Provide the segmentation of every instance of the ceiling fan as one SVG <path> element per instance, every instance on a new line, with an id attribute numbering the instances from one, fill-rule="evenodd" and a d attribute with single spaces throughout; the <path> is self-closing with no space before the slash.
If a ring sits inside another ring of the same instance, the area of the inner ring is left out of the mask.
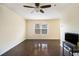
<path id="1" fill-rule="evenodd" d="M 44 13 L 44 10 L 42 9 L 46 8 L 50 8 L 52 6 L 50 5 L 42 5 L 41 7 L 40 3 L 35 3 L 35 6 L 30 6 L 24 5 L 23 7 L 31 8 L 35 8 L 36 12 L 39 12 Z M 55 4 L 54 6 L 56 6 Z"/>

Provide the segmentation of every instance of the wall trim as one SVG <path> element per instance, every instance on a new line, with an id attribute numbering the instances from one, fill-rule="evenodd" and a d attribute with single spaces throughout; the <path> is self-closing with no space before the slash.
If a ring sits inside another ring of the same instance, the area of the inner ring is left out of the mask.
<path id="1" fill-rule="evenodd" d="M 26 39 L 29 40 L 61 40 L 59 39 Z"/>

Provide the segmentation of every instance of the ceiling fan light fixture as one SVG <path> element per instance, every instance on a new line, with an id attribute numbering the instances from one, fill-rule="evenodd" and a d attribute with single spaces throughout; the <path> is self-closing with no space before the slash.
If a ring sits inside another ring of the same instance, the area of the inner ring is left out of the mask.
<path id="1" fill-rule="evenodd" d="M 35 3 L 35 6 L 29 6 L 25 5 L 23 6 L 29 8 L 33 8 L 37 11 L 35 12 L 39 12 L 44 13 L 43 9 L 46 8 L 50 8 L 51 6 L 51 4 L 47 5 L 44 5 L 40 6 L 40 3 Z M 56 4 L 53 5 L 56 6 Z"/>

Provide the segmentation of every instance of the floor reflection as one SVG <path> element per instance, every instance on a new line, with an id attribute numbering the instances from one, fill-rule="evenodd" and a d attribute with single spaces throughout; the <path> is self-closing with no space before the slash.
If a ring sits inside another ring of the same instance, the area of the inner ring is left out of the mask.
<path id="1" fill-rule="evenodd" d="M 48 44 L 44 43 L 37 43 L 39 44 L 34 44 L 34 48 L 35 48 L 34 53 L 36 56 L 39 52 L 39 56 L 40 55 L 44 54 L 42 55 L 48 55 Z M 41 53 L 40 54 L 40 52 L 41 52 Z"/>

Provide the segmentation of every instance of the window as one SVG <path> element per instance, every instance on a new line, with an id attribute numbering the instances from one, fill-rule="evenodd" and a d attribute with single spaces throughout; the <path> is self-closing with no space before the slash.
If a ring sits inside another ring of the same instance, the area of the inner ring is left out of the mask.
<path id="1" fill-rule="evenodd" d="M 47 34 L 47 24 L 43 24 L 42 27 L 42 34 Z"/>
<path id="2" fill-rule="evenodd" d="M 35 24 L 35 32 L 36 34 L 40 34 L 40 25 L 39 24 Z"/>
<path id="3" fill-rule="evenodd" d="M 41 24 L 43 25 L 39 24 L 35 24 L 35 34 L 47 34 L 47 30 L 48 30 L 47 24 Z"/>

